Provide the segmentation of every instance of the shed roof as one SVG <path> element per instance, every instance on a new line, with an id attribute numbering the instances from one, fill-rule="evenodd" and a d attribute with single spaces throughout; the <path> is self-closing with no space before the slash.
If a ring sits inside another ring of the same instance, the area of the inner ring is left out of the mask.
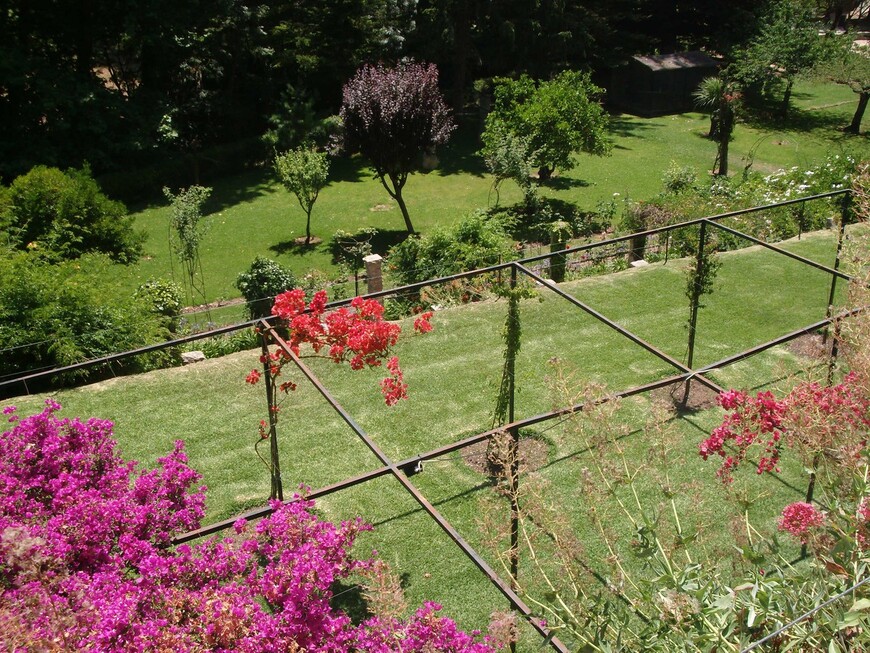
<path id="1" fill-rule="evenodd" d="M 652 70 L 672 70 L 690 68 L 705 68 L 717 66 L 717 61 L 705 53 L 698 51 L 692 51 L 662 55 L 652 55 L 648 56 L 640 55 L 636 55 L 632 58 Z"/>

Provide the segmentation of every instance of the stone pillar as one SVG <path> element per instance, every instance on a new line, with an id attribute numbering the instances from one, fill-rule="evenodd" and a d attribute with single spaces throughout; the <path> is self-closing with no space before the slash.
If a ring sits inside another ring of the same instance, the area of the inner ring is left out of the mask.
<path id="1" fill-rule="evenodd" d="M 372 254 L 363 258 L 367 280 L 367 293 L 373 293 L 383 290 L 382 267 L 383 260 L 381 256 L 376 254 Z"/>

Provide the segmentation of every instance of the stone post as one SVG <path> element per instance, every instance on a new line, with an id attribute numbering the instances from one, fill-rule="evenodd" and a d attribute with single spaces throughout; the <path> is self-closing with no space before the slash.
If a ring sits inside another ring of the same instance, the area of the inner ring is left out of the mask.
<path id="1" fill-rule="evenodd" d="M 383 259 L 380 255 L 372 254 L 363 258 L 367 280 L 367 293 L 371 294 L 383 290 L 382 265 Z"/>

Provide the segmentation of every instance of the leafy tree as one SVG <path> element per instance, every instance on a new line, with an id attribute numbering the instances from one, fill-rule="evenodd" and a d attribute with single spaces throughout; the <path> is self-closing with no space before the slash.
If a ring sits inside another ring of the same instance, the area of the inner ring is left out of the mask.
<path id="1" fill-rule="evenodd" d="M 783 118 L 787 117 L 793 85 L 797 76 L 812 69 L 820 60 L 825 52 L 815 16 L 814 4 L 808 0 L 776 0 L 766 15 L 760 20 L 761 30 L 758 36 L 738 55 L 737 70 L 744 83 L 750 85 L 760 84 L 767 93 L 774 87 L 784 85 L 780 111 Z"/>
<path id="2" fill-rule="evenodd" d="M 203 222 L 202 207 L 211 193 L 212 188 L 192 186 L 174 194 L 167 188 L 162 189 L 171 206 L 170 231 L 170 244 L 182 266 L 188 303 L 192 305 L 197 294 L 205 301 L 205 290 L 199 251 L 199 247 L 206 230 Z"/>
<path id="3" fill-rule="evenodd" d="M 276 155 L 274 164 L 276 171 L 284 187 L 291 193 L 295 195 L 301 207 L 306 212 L 306 235 L 305 244 L 309 245 L 311 238 L 311 231 L 310 227 L 311 213 L 320 191 L 326 185 L 329 169 L 329 161 L 326 153 L 317 151 L 314 147 L 302 147 Z"/>
<path id="4" fill-rule="evenodd" d="M 144 235 L 134 230 L 132 216 L 128 215 L 125 205 L 105 197 L 92 177 L 89 169 L 62 171 L 56 168 L 38 166 L 14 180 L 0 204 L 0 221 L 9 231 L 12 243 L 21 249 L 33 249 L 41 251 L 51 258 L 69 259 L 78 257 L 87 252 L 104 252 L 120 263 L 134 262 L 141 253 Z"/>
<path id="5" fill-rule="evenodd" d="M 438 86 L 438 71 L 435 65 L 411 62 L 400 64 L 394 68 L 366 65 L 344 86 L 341 116 L 344 126 L 344 145 L 350 153 L 358 151 L 371 161 L 377 175 L 387 192 L 399 204 L 408 233 L 415 233 L 402 193 L 411 172 L 416 168 L 421 154 L 447 141 L 455 126 Z"/>
<path id="6" fill-rule="evenodd" d="M 704 79 L 693 95 L 698 106 L 711 111 L 710 135 L 718 144 L 716 161 L 714 165 L 714 174 L 728 176 L 728 159 L 729 143 L 732 137 L 735 120 L 735 109 L 739 96 L 733 84 L 722 75 Z"/>
<path id="7" fill-rule="evenodd" d="M 858 95 L 858 104 L 850 124 L 843 130 L 858 135 L 865 110 L 870 99 L 870 47 L 854 45 L 850 36 L 843 40 L 840 48 L 818 66 L 816 70 L 821 75 L 837 83 L 847 85 L 852 91 Z"/>
<path id="8" fill-rule="evenodd" d="M 592 83 L 588 74 L 574 71 L 565 71 L 550 81 L 536 82 L 525 74 L 515 81 L 504 78 L 496 80 L 493 109 L 487 118 L 483 135 L 484 153 L 496 150 L 500 139 L 506 131 L 529 139 L 529 154 L 533 155 L 534 164 L 539 168 L 539 179 L 548 180 L 555 169 L 570 167 L 573 153 L 582 152 L 603 156 L 609 152 L 611 145 L 607 137 L 608 119 L 598 100 L 603 91 Z"/>
<path id="9" fill-rule="evenodd" d="M 493 189 L 496 193 L 496 203 L 498 203 L 499 190 L 502 183 L 509 179 L 514 181 L 522 191 L 526 208 L 531 208 L 537 204 L 537 191 L 531 180 L 531 173 L 533 168 L 536 153 L 532 149 L 530 137 L 510 131 L 507 125 L 502 122 L 493 126 L 486 140 L 485 146 L 481 151 L 488 169 L 494 177 Z"/>

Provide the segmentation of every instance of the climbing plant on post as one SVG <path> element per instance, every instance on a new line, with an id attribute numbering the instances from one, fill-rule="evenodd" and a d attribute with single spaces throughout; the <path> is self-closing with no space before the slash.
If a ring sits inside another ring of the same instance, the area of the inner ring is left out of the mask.
<path id="1" fill-rule="evenodd" d="M 721 264 L 715 253 L 715 246 L 708 245 L 706 229 L 707 221 L 701 221 L 699 229 L 699 235 L 697 253 L 694 261 L 687 271 L 686 295 L 689 300 L 690 313 L 688 323 L 687 367 L 691 369 L 693 365 L 698 313 L 703 306 L 700 300 L 702 296 L 713 292 L 713 284 Z M 690 389 L 690 378 L 684 383 L 684 393 L 681 405 L 685 407 L 688 401 Z"/>
<path id="2" fill-rule="evenodd" d="M 171 213 L 169 231 L 170 246 L 181 263 L 183 278 L 188 305 L 194 305 L 196 295 L 205 303 L 206 299 L 205 287 L 199 251 L 199 247 L 207 229 L 203 221 L 202 207 L 212 192 L 211 188 L 194 185 L 175 194 L 168 188 L 164 187 L 163 193 L 171 205 Z"/>
<path id="3" fill-rule="evenodd" d="M 407 397 L 407 385 L 404 380 L 398 357 L 391 353 L 401 334 L 400 325 L 384 320 L 384 306 L 375 300 L 355 297 L 349 307 L 342 307 L 330 312 L 326 311 L 327 296 L 325 291 L 318 291 L 307 304 L 303 289 L 296 288 L 276 296 L 272 311 L 280 328 L 285 331 L 282 341 L 271 353 L 264 339 L 260 361 L 264 370 L 263 375 L 256 368 L 247 375 L 246 382 L 254 386 L 265 375 L 269 419 L 260 421 L 258 439 L 254 449 L 271 472 L 271 498 L 280 498 L 283 494 L 276 428 L 280 407 L 280 393 L 286 395 L 297 388 L 292 380 L 278 381 L 287 362 L 297 362 L 301 356 L 319 356 L 327 358 L 338 364 L 347 363 L 352 370 L 379 367 L 385 363 L 388 374 L 380 383 L 386 405 L 390 406 Z M 432 330 L 431 320 L 433 312 L 424 312 L 414 320 L 414 331 L 422 334 Z M 258 453 L 257 445 L 267 440 L 270 444 L 270 452 L 268 460 Z"/>

